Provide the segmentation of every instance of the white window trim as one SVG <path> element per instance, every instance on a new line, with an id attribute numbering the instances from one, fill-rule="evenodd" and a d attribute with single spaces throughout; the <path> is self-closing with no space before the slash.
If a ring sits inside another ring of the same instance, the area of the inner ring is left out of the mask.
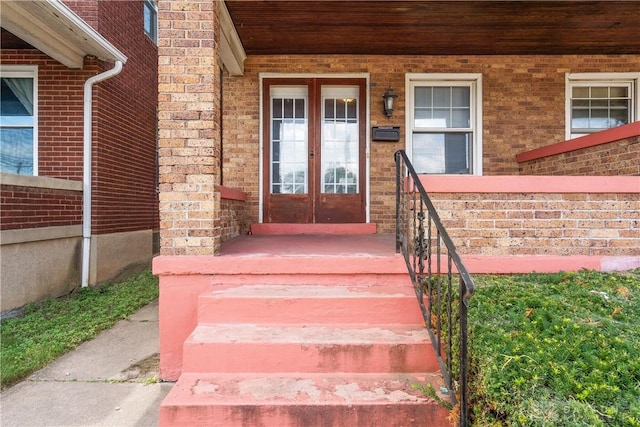
<path id="1" fill-rule="evenodd" d="M 2 77 L 17 78 L 33 78 L 33 145 L 33 176 L 38 176 L 38 121 L 38 108 L 39 104 L 38 99 L 38 65 L 0 65 L 0 74 Z"/>
<path id="2" fill-rule="evenodd" d="M 449 82 L 454 83 L 469 82 L 471 89 L 471 102 L 472 112 L 471 117 L 473 133 L 472 156 L 472 173 L 469 175 L 483 175 L 482 167 L 483 163 L 482 155 L 483 151 L 482 134 L 482 119 L 483 115 L 482 106 L 482 74 L 478 73 L 407 73 L 405 76 L 405 92 L 406 96 L 405 111 L 406 120 L 405 125 L 406 132 L 405 149 L 408 158 L 412 161 L 412 143 L 414 104 L 413 86 L 432 83 L 441 84 Z"/>
<path id="3" fill-rule="evenodd" d="M 601 83 L 631 83 L 632 88 L 631 119 L 631 123 L 640 120 L 640 72 L 604 72 L 600 73 L 565 73 L 565 139 L 568 140 L 572 139 L 571 126 L 571 103 L 572 89 L 575 84 L 581 84 L 590 83 L 594 84 Z"/>

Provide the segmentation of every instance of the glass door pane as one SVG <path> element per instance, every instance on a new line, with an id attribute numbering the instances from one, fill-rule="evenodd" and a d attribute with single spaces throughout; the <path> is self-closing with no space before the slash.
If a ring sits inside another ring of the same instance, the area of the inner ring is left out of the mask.
<path id="1" fill-rule="evenodd" d="M 271 87 L 271 122 L 270 151 L 271 155 L 270 164 L 270 186 L 272 194 L 308 194 L 308 110 L 307 89 L 291 87 L 287 88 Z"/>
<path id="2" fill-rule="evenodd" d="M 321 179 L 320 192 L 326 194 L 357 194 L 359 190 L 359 135 L 358 98 L 359 88 L 355 86 L 332 87 L 328 86 L 322 86 L 322 118 L 321 141 Z"/>

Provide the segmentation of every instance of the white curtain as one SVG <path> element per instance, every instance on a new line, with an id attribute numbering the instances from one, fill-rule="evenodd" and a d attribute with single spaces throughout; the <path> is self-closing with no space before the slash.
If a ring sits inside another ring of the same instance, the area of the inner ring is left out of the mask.
<path id="1" fill-rule="evenodd" d="M 29 78 L 3 78 L 2 80 L 4 81 L 25 108 L 29 114 L 29 115 L 33 115 L 33 100 L 34 96 L 33 91 L 33 79 Z"/>
<path id="2" fill-rule="evenodd" d="M 2 78 L 2 81 L 24 108 L 27 114 L 22 111 L 18 112 L 13 108 L 5 108 L 9 105 L 0 105 L 0 114 L 5 115 L 0 133 L 0 172 L 25 175 L 32 175 L 34 171 L 34 150 L 33 119 L 34 107 L 33 78 Z"/>

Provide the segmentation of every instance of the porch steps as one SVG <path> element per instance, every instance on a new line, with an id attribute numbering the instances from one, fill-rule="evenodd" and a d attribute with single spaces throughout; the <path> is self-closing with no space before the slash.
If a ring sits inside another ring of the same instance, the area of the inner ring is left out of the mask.
<path id="1" fill-rule="evenodd" d="M 198 298 L 198 324 L 184 343 L 182 373 L 175 386 L 163 402 L 160 411 L 160 426 L 302 426 L 306 427 L 323 426 L 451 426 L 446 409 L 414 388 L 413 384 L 432 384 L 437 391 L 442 383 L 438 364 L 408 279 L 401 283 L 394 272 L 387 279 L 378 274 L 373 287 L 357 275 L 332 277 L 334 285 L 312 283 L 316 275 L 298 277 L 297 283 L 279 284 L 272 278 L 255 276 L 253 283 L 236 282 L 205 293 Z"/>

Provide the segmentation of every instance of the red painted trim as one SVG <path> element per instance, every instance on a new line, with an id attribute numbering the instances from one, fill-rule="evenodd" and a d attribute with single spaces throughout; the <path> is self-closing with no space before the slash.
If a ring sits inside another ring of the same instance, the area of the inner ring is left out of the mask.
<path id="1" fill-rule="evenodd" d="M 539 273 L 554 273 L 562 271 L 578 271 L 582 269 L 590 269 L 598 271 L 622 271 L 640 267 L 640 256 L 623 256 L 619 257 L 607 256 L 583 256 L 579 255 L 567 256 L 524 255 L 520 256 L 485 256 L 463 255 L 462 259 L 469 272 L 475 274 L 514 274 Z"/>
<path id="2" fill-rule="evenodd" d="M 217 274 L 240 274 L 249 271 L 253 274 L 282 274 L 284 262 L 289 274 L 324 274 L 328 271 L 336 275 L 365 274 L 407 274 L 406 266 L 401 255 L 389 257 L 340 257 L 340 262 L 335 259 L 318 257 L 313 255 L 296 257 L 265 257 L 249 253 L 244 256 L 160 256 L 153 259 L 153 274 L 166 278 L 170 276 L 209 276 Z M 576 271 L 582 269 L 591 269 L 599 271 L 623 271 L 640 267 L 640 256 L 545 255 L 484 256 L 482 255 L 461 255 L 461 259 L 471 274 L 512 274 L 540 272 Z"/>
<path id="3" fill-rule="evenodd" d="M 640 176 L 535 176 L 521 175 L 481 176 L 459 175 L 451 176 L 421 175 L 420 180 L 428 193 L 563 193 L 640 193 Z"/>
<path id="4" fill-rule="evenodd" d="M 312 224 L 276 223 L 256 223 L 251 225 L 251 230 L 253 234 L 281 234 L 279 235 L 301 234 L 375 234 L 377 229 L 376 223 L 355 223 L 333 224 L 316 223 Z"/>
<path id="5" fill-rule="evenodd" d="M 246 193 L 238 189 L 223 186 L 219 187 L 222 200 L 223 199 L 231 200 L 246 201 Z"/>
<path id="6" fill-rule="evenodd" d="M 517 163 L 521 163 L 546 157 L 560 154 L 620 140 L 640 135 L 640 121 L 633 123 L 573 139 L 550 145 L 521 153 L 516 156 Z"/>
<path id="7" fill-rule="evenodd" d="M 299 254 L 291 256 L 266 255 L 259 253 L 248 253 L 240 256 L 229 255 L 203 256 L 159 256 L 153 259 L 153 273 L 162 276 L 185 275 L 214 275 L 229 274 L 242 275 L 248 272 L 252 275 L 266 275 L 281 274 L 285 270 L 289 275 L 310 274 L 325 274 L 329 272 L 333 274 L 406 274 L 407 270 L 402 255 L 398 254 L 391 256 L 372 256 L 342 255 L 328 256 Z"/>

